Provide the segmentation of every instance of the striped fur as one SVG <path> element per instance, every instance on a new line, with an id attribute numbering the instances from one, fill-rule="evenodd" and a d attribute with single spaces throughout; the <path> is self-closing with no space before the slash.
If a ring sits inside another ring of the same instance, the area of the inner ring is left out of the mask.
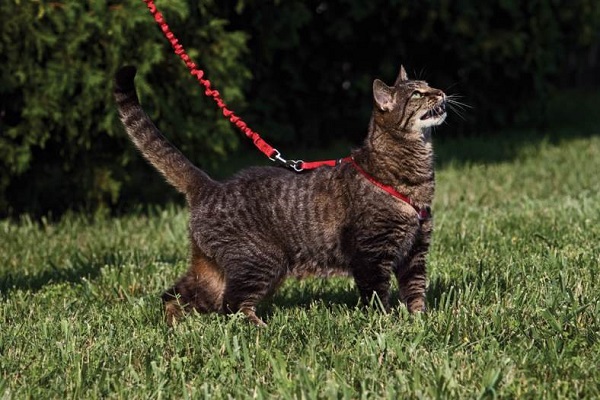
<path id="1" fill-rule="evenodd" d="M 139 104 L 133 84 L 135 68 L 125 67 L 117 73 L 115 94 L 121 119 L 129 136 L 145 158 L 160 171 L 173 186 L 185 195 L 190 209 L 189 235 L 191 246 L 190 269 L 163 296 L 167 320 L 170 325 L 187 310 L 228 313 L 242 311 L 255 325 L 265 324 L 255 313 L 256 305 L 288 276 L 348 274 L 353 276 L 363 301 L 370 302 L 375 294 L 386 309 L 389 304 L 390 277 L 396 275 L 401 297 L 411 312 L 425 310 L 426 260 L 432 229 L 431 219 L 421 223 L 412 207 L 377 188 L 348 163 L 301 173 L 274 167 L 249 168 L 222 182 L 216 182 L 196 167 L 157 130 Z M 373 177 L 409 196 L 420 206 L 432 204 L 434 190 L 433 152 L 429 132 L 430 127 L 441 123 L 445 117 L 445 94 L 421 81 L 407 80 L 403 67 L 396 82 L 391 88 L 377 79 L 374 83 L 374 104 L 373 113 L 364 145 L 352 153 L 356 162 Z"/>

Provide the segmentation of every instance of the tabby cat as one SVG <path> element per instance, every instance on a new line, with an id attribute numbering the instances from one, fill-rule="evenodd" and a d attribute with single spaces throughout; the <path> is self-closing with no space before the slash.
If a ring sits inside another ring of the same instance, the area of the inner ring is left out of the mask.
<path id="1" fill-rule="evenodd" d="M 400 297 L 410 312 L 425 311 L 426 258 L 431 239 L 432 223 L 429 209 L 434 193 L 433 154 L 430 129 L 446 119 L 446 94 L 423 81 L 409 80 L 403 66 L 394 85 L 388 86 L 377 78 L 373 84 L 374 105 L 365 143 L 335 167 L 323 167 L 300 173 L 277 167 L 254 167 L 243 170 L 228 180 L 217 182 L 195 166 L 158 131 L 140 105 L 134 87 L 135 67 L 121 68 L 116 77 L 115 95 L 121 120 L 128 134 L 141 153 L 175 188 L 186 196 L 190 212 L 189 231 L 191 258 L 189 270 L 163 296 L 167 323 L 171 324 L 187 311 L 231 313 L 242 312 L 255 325 L 265 325 L 256 314 L 256 306 L 288 276 L 327 275 L 333 270 L 349 274 L 354 278 L 362 300 L 368 304 L 375 296 L 385 308 L 389 307 L 390 280 L 393 273 L 398 281 Z"/>

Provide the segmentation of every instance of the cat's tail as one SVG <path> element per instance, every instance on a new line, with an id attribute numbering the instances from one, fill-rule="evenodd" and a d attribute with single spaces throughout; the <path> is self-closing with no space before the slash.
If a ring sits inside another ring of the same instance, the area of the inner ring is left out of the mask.
<path id="1" fill-rule="evenodd" d="M 191 194 L 202 185 L 212 181 L 205 173 L 198 168 L 164 137 L 141 107 L 135 90 L 134 79 L 136 72 L 136 68 L 132 66 L 124 66 L 116 73 L 114 93 L 118 107 L 119 115 L 128 135 L 142 154 L 157 170 L 163 174 L 167 181 L 183 194 Z"/>

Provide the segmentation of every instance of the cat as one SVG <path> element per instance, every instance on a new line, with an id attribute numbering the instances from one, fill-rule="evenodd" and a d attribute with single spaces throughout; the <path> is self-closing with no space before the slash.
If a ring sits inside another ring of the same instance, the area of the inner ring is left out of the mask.
<path id="1" fill-rule="evenodd" d="M 433 200 L 435 183 L 431 128 L 442 123 L 446 117 L 446 94 L 419 80 L 409 80 L 403 65 L 393 87 L 376 78 L 373 83 L 373 110 L 364 144 L 334 167 L 323 167 L 299 173 L 280 167 L 251 167 L 222 182 L 215 181 L 194 165 L 159 132 L 139 104 L 134 85 L 135 67 L 127 66 L 116 72 L 114 93 L 121 120 L 129 137 L 145 158 L 186 198 L 190 213 L 189 230 L 191 257 L 189 270 L 162 296 L 167 324 L 171 325 L 188 311 L 230 313 L 242 312 L 254 325 L 265 326 L 264 322 L 256 313 L 256 306 L 289 276 L 324 275 L 336 270 L 354 277 L 362 302 L 367 304 L 377 298 L 380 305 L 388 310 L 391 277 L 395 275 L 399 288 L 399 296 L 410 312 L 425 311 L 426 260 L 432 232 L 430 206 Z"/>

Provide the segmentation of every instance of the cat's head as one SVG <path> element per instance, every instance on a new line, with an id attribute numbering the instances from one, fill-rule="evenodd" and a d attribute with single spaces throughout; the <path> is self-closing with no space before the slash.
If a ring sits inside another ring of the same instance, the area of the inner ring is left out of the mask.
<path id="1" fill-rule="evenodd" d="M 425 81 L 415 80 L 409 80 L 403 65 L 393 86 L 388 86 L 378 78 L 373 82 L 374 110 L 374 122 L 384 128 L 396 131 L 419 132 L 432 126 L 440 125 L 446 119 L 446 95 L 441 90 L 430 87 Z"/>

